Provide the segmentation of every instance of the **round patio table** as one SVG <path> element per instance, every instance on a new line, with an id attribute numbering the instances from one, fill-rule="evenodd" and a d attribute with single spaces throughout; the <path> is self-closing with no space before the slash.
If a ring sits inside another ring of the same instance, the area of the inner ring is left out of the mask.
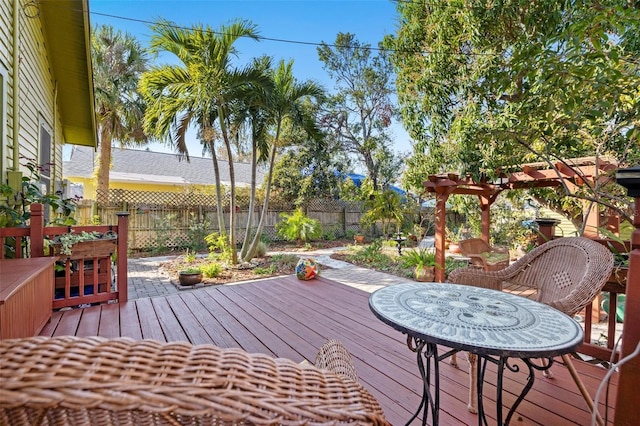
<path id="1" fill-rule="evenodd" d="M 580 345 L 583 339 L 583 330 L 577 322 L 562 312 L 541 303 L 505 292 L 470 286 L 446 283 L 407 283 L 385 287 L 372 293 L 369 299 L 370 308 L 376 317 L 385 323 L 407 335 L 407 345 L 417 354 L 418 366 L 424 384 L 421 403 L 407 424 L 411 423 L 424 407 L 422 424 L 426 424 L 430 409 L 434 425 L 438 425 L 439 397 L 439 362 L 456 352 L 463 350 L 478 355 L 478 425 L 487 424 L 482 399 L 482 389 L 487 362 L 497 364 L 497 420 L 499 425 L 508 424 L 513 414 L 534 383 L 535 370 L 548 370 L 553 363 L 553 357 L 572 352 Z M 507 362 L 509 358 L 520 358 L 529 369 L 527 383 L 509 411 L 503 423 L 502 408 L 503 373 L 505 368 L 515 372 L 520 368 Z M 453 349 L 438 356 L 437 344 Z M 431 395 L 431 361 L 434 365 L 434 391 Z M 547 358 L 548 362 L 537 365 L 530 360 L 538 358 Z"/>

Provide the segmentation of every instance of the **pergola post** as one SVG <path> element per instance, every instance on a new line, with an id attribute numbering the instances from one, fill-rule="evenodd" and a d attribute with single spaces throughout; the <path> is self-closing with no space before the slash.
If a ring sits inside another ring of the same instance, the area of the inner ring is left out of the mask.
<path id="1" fill-rule="evenodd" d="M 490 210 L 491 206 L 495 201 L 497 197 L 501 190 L 495 190 L 498 192 L 488 195 L 484 194 L 478 195 L 481 211 L 482 238 L 488 245 L 490 242 L 490 218 L 491 220 Z"/>
<path id="2" fill-rule="evenodd" d="M 435 249 L 436 257 L 435 280 L 437 282 L 445 282 L 445 241 L 446 219 L 446 203 L 451 192 L 450 187 L 438 187 L 436 190 L 435 232 Z"/>

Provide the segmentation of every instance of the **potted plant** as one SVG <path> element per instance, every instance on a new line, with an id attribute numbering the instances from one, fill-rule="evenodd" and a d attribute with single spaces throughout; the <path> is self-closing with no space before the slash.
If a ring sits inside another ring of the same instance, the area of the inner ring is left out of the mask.
<path id="1" fill-rule="evenodd" d="M 115 232 L 109 231 L 105 233 L 83 231 L 79 233 L 70 232 L 56 236 L 51 242 L 57 254 L 64 255 L 68 258 L 73 260 L 78 259 L 100 257 L 109 257 L 116 251 L 117 235 Z"/>
<path id="2" fill-rule="evenodd" d="M 355 235 L 354 233 L 354 240 L 355 244 L 363 244 L 365 240 L 365 235 L 364 235 L 360 233 L 356 233 Z"/>
<path id="3" fill-rule="evenodd" d="M 202 282 L 202 273 L 201 269 L 197 268 L 190 268 L 183 270 L 179 271 L 178 276 L 180 285 L 185 286 L 191 286 Z"/>
<path id="4" fill-rule="evenodd" d="M 412 249 L 407 251 L 402 255 L 401 260 L 403 267 L 409 268 L 414 267 L 414 277 L 416 281 L 425 282 L 430 282 L 434 280 L 436 263 L 435 254 L 433 250 L 422 248 Z"/>

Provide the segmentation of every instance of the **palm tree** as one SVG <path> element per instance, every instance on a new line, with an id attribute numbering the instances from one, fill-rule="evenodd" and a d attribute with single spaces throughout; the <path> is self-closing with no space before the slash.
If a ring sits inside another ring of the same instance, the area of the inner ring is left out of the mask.
<path id="1" fill-rule="evenodd" d="M 303 107 L 303 101 L 309 97 L 319 97 L 323 96 L 323 90 L 317 85 L 310 81 L 298 83 L 294 77 L 292 71 L 293 61 L 286 62 L 281 60 L 278 67 L 272 72 L 273 90 L 267 100 L 267 111 L 270 125 L 273 130 L 273 135 L 269 157 L 269 162 L 263 206 L 257 229 L 250 246 L 245 252 L 243 248 L 244 260 L 252 259 L 255 253 L 264 224 L 268 207 L 274 167 L 278 150 L 283 142 L 281 139 L 283 126 L 289 125 L 302 128 L 312 137 L 320 137 L 320 133 L 312 117 L 308 115 Z"/>
<path id="2" fill-rule="evenodd" d="M 271 85 L 267 87 L 248 86 L 246 93 L 241 97 L 244 101 L 243 105 L 239 107 L 235 117 L 237 126 L 245 126 L 248 130 L 251 145 L 250 149 L 251 167 L 250 198 L 247 219 L 240 257 L 244 259 L 250 246 L 252 234 L 253 220 L 253 213 L 255 208 L 257 184 L 256 180 L 258 164 L 268 161 L 269 146 L 268 141 L 268 115 L 267 104 L 273 89 Z M 271 58 L 264 56 L 254 60 L 254 67 L 268 73 L 271 67 Z"/>
<path id="3" fill-rule="evenodd" d="M 137 91 L 137 87 L 140 74 L 145 71 L 148 59 L 138 41 L 130 34 L 115 30 L 111 26 L 103 25 L 93 29 L 91 43 L 96 115 L 99 132 L 99 161 L 97 169 L 97 201 L 108 201 L 109 175 L 112 143 L 115 139 L 123 146 L 133 143 L 138 144 L 146 143 L 147 139 L 141 127 L 145 106 Z"/>
<path id="4" fill-rule="evenodd" d="M 199 136 L 205 148 L 212 156 L 216 185 L 218 223 L 221 234 L 225 232 L 224 218 L 222 212 L 222 189 L 215 146 L 216 140 L 221 136 L 228 156 L 230 180 L 230 224 L 229 241 L 233 255 L 232 263 L 238 262 L 235 249 L 235 178 L 233 156 L 229 132 L 230 124 L 230 114 L 236 101 L 249 84 L 266 84 L 268 80 L 261 71 L 251 67 L 240 69 L 231 67 L 231 58 L 238 53 L 232 44 L 242 36 L 258 40 L 255 26 L 246 21 L 237 21 L 227 26 L 223 25 L 216 32 L 209 27 L 197 26 L 191 29 L 179 28 L 169 21 L 162 21 L 150 27 L 154 33 L 151 40 L 151 52 L 167 51 L 175 55 L 181 63 L 174 65 L 165 65 L 154 67 L 142 77 L 140 84 L 141 91 L 149 104 L 144 123 L 145 129 L 166 140 L 182 154 L 188 156 L 185 140 L 186 129 L 192 124 L 199 128 Z"/>

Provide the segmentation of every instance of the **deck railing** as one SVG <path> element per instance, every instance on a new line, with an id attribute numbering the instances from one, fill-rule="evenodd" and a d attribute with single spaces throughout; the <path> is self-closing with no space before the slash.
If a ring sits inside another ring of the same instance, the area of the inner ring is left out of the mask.
<path id="1" fill-rule="evenodd" d="M 0 258 L 9 257 L 19 258 L 28 257 L 59 256 L 58 264 L 63 268 L 58 277 L 54 277 L 56 291 L 52 296 L 54 309 L 87 304 L 107 302 L 113 300 L 124 302 L 128 301 L 127 280 L 127 255 L 128 213 L 118 213 L 118 225 L 100 226 L 44 226 L 43 206 L 39 204 L 31 204 L 30 226 L 18 228 L 0 228 Z M 45 240 L 51 241 L 57 236 L 71 232 L 78 233 L 83 231 L 104 233 L 110 231 L 117 233 L 116 248 L 115 284 L 113 278 L 111 256 L 96 255 L 80 259 L 55 254 Z"/>

